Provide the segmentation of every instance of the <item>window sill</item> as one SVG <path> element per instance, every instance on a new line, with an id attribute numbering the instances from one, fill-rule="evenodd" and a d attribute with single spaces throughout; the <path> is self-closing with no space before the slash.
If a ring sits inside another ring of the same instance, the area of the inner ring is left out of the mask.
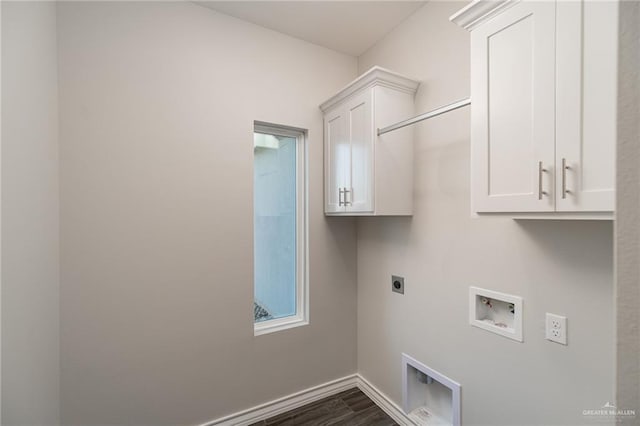
<path id="1" fill-rule="evenodd" d="M 292 317 L 289 317 L 272 320 L 256 323 L 254 325 L 254 336 L 258 336 L 284 330 L 301 326 L 309 325 L 309 321 L 307 319 L 296 316 Z"/>

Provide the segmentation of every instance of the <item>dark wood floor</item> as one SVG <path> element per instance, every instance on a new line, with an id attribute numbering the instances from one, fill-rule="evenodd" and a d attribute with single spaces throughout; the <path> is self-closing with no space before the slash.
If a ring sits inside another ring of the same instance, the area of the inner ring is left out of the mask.
<path id="1" fill-rule="evenodd" d="M 257 423 L 250 426 L 290 426 L 294 425 L 321 426 L 391 426 L 398 425 L 394 421 L 361 391 L 357 387 L 321 400 Z"/>

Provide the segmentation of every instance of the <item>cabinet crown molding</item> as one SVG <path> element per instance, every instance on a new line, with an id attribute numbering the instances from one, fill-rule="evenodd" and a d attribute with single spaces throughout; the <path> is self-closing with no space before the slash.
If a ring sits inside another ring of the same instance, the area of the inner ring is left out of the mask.
<path id="1" fill-rule="evenodd" d="M 320 105 L 320 109 L 324 112 L 326 112 L 352 95 L 367 87 L 378 86 L 382 86 L 391 88 L 414 95 L 420 83 L 420 82 L 378 66 L 374 66 L 366 72 L 345 87 L 336 94 Z"/>
<path id="2" fill-rule="evenodd" d="M 454 14 L 449 18 L 451 22 L 453 22 L 467 30 L 470 31 L 479 25 L 487 21 L 500 12 L 516 3 L 519 0 L 474 0 L 468 5 Z"/>

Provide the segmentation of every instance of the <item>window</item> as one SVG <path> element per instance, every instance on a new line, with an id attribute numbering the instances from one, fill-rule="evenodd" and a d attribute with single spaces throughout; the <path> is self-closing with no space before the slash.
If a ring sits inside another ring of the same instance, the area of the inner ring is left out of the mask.
<path id="1" fill-rule="evenodd" d="M 254 126 L 254 329 L 256 335 L 284 329 L 308 323 L 307 279 L 306 153 L 305 132 L 298 129 L 256 122 Z"/>

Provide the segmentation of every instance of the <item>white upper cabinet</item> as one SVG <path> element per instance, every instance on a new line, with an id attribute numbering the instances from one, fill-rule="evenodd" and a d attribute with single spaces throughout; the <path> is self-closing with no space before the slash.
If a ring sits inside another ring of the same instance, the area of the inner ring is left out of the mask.
<path id="1" fill-rule="evenodd" d="M 343 190 L 349 183 L 347 175 L 350 171 L 350 144 L 347 139 L 346 134 L 346 121 L 344 108 L 336 108 L 326 113 L 324 119 L 325 157 L 325 211 L 333 213 L 339 212 L 344 210 L 343 203 Z"/>
<path id="2" fill-rule="evenodd" d="M 517 217 L 548 217 L 609 218 L 614 208 L 614 178 L 616 125 L 617 21 L 618 6 L 616 2 L 524 1 L 475 1 L 450 19 L 471 31 L 471 125 L 472 209 L 478 213 L 510 213 Z"/>
<path id="3" fill-rule="evenodd" d="M 556 132 L 557 211 L 613 211 L 615 200 L 615 153 L 617 98 L 618 2 L 594 1 L 566 2 L 560 0 L 557 4 L 557 17 Z"/>
<path id="4" fill-rule="evenodd" d="M 554 153 L 554 73 L 555 63 L 553 30 L 556 4 L 549 2 L 521 2 L 474 30 L 471 37 L 471 54 L 472 74 L 471 91 L 473 122 L 472 129 L 473 204 L 477 212 L 554 211 L 552 170 L 555 164 Z"/>
<path id="5" fill-rule="evenodd" d="M 324 111 L 325 181 L 325 214 L 333 215 L 411 215 L 413 204 L 413 131 L 407 127 L 378 137 L 376 130 L 410 117 L 414 113 L 413 98 L 419 83 L 403 76 L 375 66 L 319 107 Z"/>

